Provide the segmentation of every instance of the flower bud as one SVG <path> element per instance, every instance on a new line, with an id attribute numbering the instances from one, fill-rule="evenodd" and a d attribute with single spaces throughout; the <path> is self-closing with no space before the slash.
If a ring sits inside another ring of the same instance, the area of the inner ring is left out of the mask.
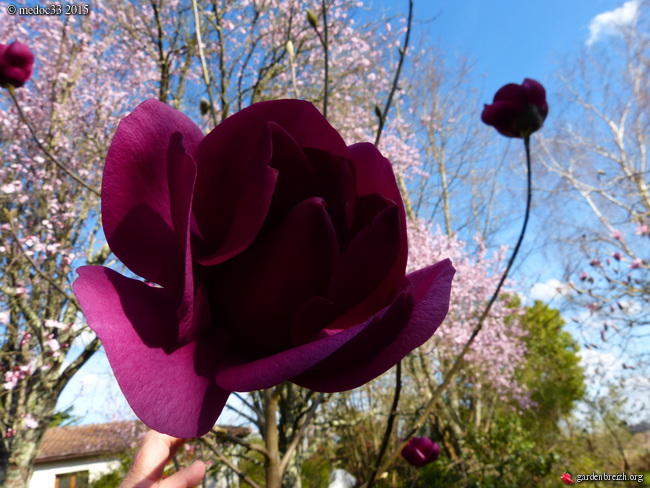
<path id="1" fill-rule="evenodd" d="M 309 24 L 315 29 L 317 29 L 318 25 L 318 19 L 316 15 L 312 10 L 308 9 L 306 13 Z"/>
<path id="2" fill-rule="evenodd" d="M 28 81 L 32 74 L 33 70 L 34 58 L 33 54 L 26 45 L 16 41 L 9 45 L 0 44 L 0 86 L 12 85 L 17 88 L 22 86 Z"/>
<path id="3" fill-rule="evenodd" d="M 207 114 L 209 114 L 208 113 L 210 109 L 210 105 L 208 100 L 204 98 L 201 98 L 199 106 L 201 115 L 203 116 Z"/>
<path id="4" fill-rule="evenodd" d="M 439 444 L 426 437 L 415 437 L 410 440 L 401 452 L 401 456 L 411 465 L 419 468 L 438 459 L 440 455 L 440 448 Z"/>
<path id="5" fill-rule="evenodd" d="M 507 137 L 526 138 L 541 128 L 548 113 L 548 106 L 544 87 L 537 81 L 530 79 L 525 79 L 521 85 L 513 84 L 507 84 L 498 90 L 491 105 L 485 105 L 482 114 L 483 122 L 496 128 L 498 132 Z"/>
<path id="6" fill-rule="evenodd" d="M 293 62 L 295 55 L 294 48 L 293 44 L 291 40 L 288 40 L 286 44 L 286 49 L 289 56 L 290 62 L 294 63 Z"/>

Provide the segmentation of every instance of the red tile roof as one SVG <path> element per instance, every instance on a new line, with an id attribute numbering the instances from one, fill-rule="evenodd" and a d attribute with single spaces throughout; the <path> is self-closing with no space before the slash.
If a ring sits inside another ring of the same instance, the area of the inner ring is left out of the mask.
<path id="1" fill-rule="evenodd" d="M 138 421 L 124 421 L 101 424 L 94 424 L 51 428 L 46 431 L 36 459 L 35 463 L 64 459 L 95 456 L 105 454 L 123 453 L 136 446 L 148 428 Z"/>
<path id="2" fill-rule="evenodd" d="M 83 458 L 114 454 L 122 454 L 135 447 L 148 429 L 142 422 L 136 420 L 97 424 L 49 428 L 44 435 L 35 463 L 40 463 L 64 459 Z M 248 427 L 219 426 L 218 431 L 242 438 L 248 436 L 251 431 Z M 217 434 L 218 442 L 229 442 L 221 435 Z"/>

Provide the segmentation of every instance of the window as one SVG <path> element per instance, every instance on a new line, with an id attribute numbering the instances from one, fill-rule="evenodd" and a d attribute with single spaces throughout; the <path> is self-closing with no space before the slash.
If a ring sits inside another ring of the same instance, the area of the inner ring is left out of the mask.
<path id="1" fill-rule="evenodd" d="M 81 471 L 77 472 L 56 475 L 56 481 L 55 488 L 88 488 L 89 484 L 88 482 L 89 478 L 89 471 Z"/>

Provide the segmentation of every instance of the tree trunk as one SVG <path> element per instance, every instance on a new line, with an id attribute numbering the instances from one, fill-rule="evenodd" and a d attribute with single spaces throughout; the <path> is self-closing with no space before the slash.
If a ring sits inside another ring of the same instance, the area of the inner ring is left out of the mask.
<path id="1" fill-rule="evenodd" d="M 0 488 L 28 488 L 33 470 L 33 464 L 36 457 L 42 440 L 53 415 L 59 393 L 55 388 L 51 388 L 47 391 L 48 386 L 40 382 L 31 385 L 33 388 L 24 402 L 17 402 L 13 406 L 18 408 L 10 417 L 22 420 L 14 421 L 12 434 L 5 434 L 5 438 L 0 438 Z M 28 428 L 23 420 L 26 414 L 30 415 L 32 419 L 39 423 L 37 428 Z"/>
<path id="2" fill-rule="evenodd" d="M 278 393 L 271 389 L 266 389 L 264 393 L 265 435 L 265 442 L 268 453 L 265 464 L 266 478 L 266 488 L 281 488 L 282 483 L 281 481 L 279 451 L 279 436 L 277 422 L 278 400 Z"/>
<path id="3" fill-rule="evenodd" d="M 42 428 L 32 429 L 23 429 L 19 431 L 12 437 L 3 439 L 0 445 L 0 488 L 28 488 L 33 469 L 33 463 L 36 457 L 40 443 L 45 433 L 46 425 Z"/>

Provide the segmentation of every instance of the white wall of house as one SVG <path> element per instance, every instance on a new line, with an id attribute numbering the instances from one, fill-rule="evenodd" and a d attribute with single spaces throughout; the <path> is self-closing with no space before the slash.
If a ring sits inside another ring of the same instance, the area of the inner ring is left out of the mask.
<path id="1" fill-rule="evenodd" d="M 120 466 L 120 461 L 115 459 L 107 459 L 103 460 L 91 459 L 89 460 L 77 459 L 39 463 L 35 465 L 29 488 L 55 488 L 56 475 L 82 471 L 89 471 L 89 482 L 92 482 L 104 474 L 115 470 Z"/>
<path id="2" fill-rule="evenodd" d="M 102 475 L 113 471 L 119 468 L 120 461 L 116 459 L 107 459 L 103 460 L 91 459 L 89 460 L 77 459 L 39 463 L 35 465 L 29 488 L 56 488 L 56 475 L 85 471 L 89 471 L 89 482 L 94 482 Z M 227 469 L 223 469 L 215 478 L 207 478 L 205 484 L 206 488 L 236 488 L 240 487 L 239 478 L 232 472 Z"/>

